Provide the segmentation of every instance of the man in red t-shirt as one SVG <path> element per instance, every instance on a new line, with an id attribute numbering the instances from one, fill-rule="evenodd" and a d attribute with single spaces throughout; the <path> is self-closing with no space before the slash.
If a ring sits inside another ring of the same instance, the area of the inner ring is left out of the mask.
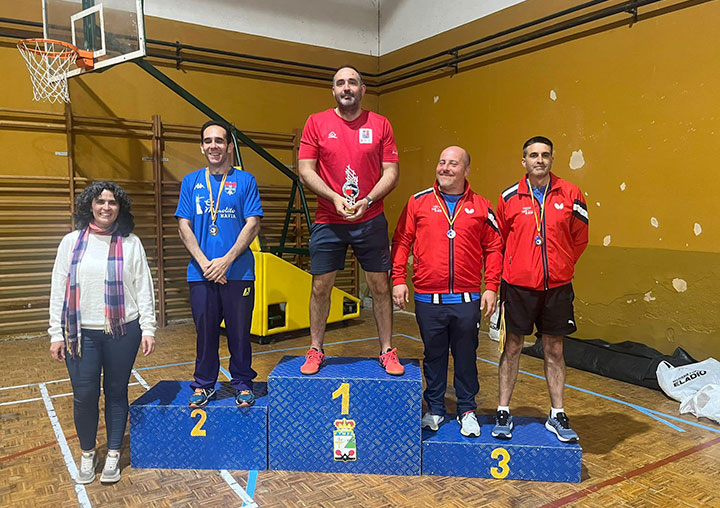
<path id="1" fill-rule="evenodd" d="M 391 348 L 392 308 L 388 271 L 391 267 L 387 221 L 384 217 L 382 199 L 396 186 L 399 175 L 398 154 L 391 125 L 386 118 L 361 108 L 361 101 L 366 89 L 359 71 L 350 65 L 338 69 L 333 78 L 332 92 L 338 106 L 309 116 L 304 129 L 299 150 L 299 176 L 304 185 L 318 195 L 318 207 L 310 238 L 311 273 L 313 278 L 310 306 L 311 347 L 301 368 L 303 374 L 315 374 L 323 364 L 325 357 L 322 349 L 326 324 L 329 313 L 331 292 L 337 271 L 343 269 L 348 244 L 352 245 L 354 253 L 365 272 L 372 297 L 381 350 L 379 362 L 390 375 L 403 375 L 404 369 L 397 357 L 396 349 Z"/>

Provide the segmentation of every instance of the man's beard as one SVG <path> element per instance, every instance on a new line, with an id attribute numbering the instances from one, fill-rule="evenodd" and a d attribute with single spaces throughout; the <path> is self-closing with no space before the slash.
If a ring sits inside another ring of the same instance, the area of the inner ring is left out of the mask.
<path id="1" fill-rule="evenodd" d="M 351 94 L 349 95 L 345 95 L 338 98 L 336 95 L 336 101 L 338 105 L 339 110 L 346 112 L 355 112 L 360 106 L 360 101 L 355 95 Z M 342 100 L 344 98 L 354 99 L 350 102 L 344 104 Z"/>

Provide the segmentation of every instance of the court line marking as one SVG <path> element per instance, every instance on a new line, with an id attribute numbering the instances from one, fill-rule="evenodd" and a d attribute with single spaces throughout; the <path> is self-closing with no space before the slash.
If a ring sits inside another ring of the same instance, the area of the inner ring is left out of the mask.
<path id="1" fill-rule="evenodd" d="M 564 385 L 572 389 L 613 402 L 627 406 L 649 417 L 654 419 L 675 430 L 681 432 L 687 432 L 682 428 L 677 426 L 665 420 L 667 419 L 674 420 L 685 424 L 720 434 L 720 429 L 713 428 L 702 424 L 667 414 L 648 408 L 629 402 L 618 399 L 599 393 L 569 384 Z M 536 374 L 521 369 L 517 372 L 542 380 L 547 380 L 544 376 Z M 498 366 L 498 362 L 485 359 L 481 357 L 476 357 L 476 359 L 486 363 Z M 418 338 L 404 334 L 395 334 L 419 342 L 423 341 Z"/>
<path id="2" fill-rule="evenodd" d="M 191 365 L 195 364 L 195 361 L 189 361 L 170 364 L 142 367 L 133 369 L 135 372 L 180 366 Z M 300 346 L 296 347 L 276 349 L 256 352 L 252 354 L 254 356 L 279 352 L 286 352 L 296 350 L 307 350 L 309 346 Z M 352 339 L 328 343 L 325 343 L 324 346 L 331 346 L 365 341 L 378 339 L 378 337 L 366 337 L 368 338 Z M 5 390 L 38 386 L 40 382 L 28 384 L 0 387 L 0 391 Z M 69 378 L 55 380 L 43 381 L 44 385 L 70 381 Z M 227 360 L 231 356 L 223 356 L 219 360 Z M 401 334 L 394 334 L 397 336 L 405 336 Z M 35 400 L 41 400 L 39 398 Z"/>
<path id="3" fill-rule="evenodd" d="M 18 452 L 2 457 L 0 457 L 0 462 L 2 462 L 16 458 L 36 451 L 54 446 L 57 444 L 57 441 L 53 441 L 51 442 Z M 65 439 L 69 440 L 73 440 L 78 438 L 77 434 L 72 434 Z M 105 425 L 100 425 L 98 428 L 98 432 L 106 429 Z"/>
<path id="4" fill-rule="evenodd" d="M 659 468 L 663 466 L 677 461 L 688 456 L 720 443 L 720 436 L 709 441 L 702 443 L 670 456 L 653 462 L 629 472 L 590 486 L 572 494 L 543 505 L 541 508 L 558 508 L 583 498 L 606 487 L 620 483 L 645 473 Z"/>
<path id="5" fill-rule="evenodd" d="M 150 386 L 145 380 L 137 371 L 137 370 L 133 368 L 132 371 L 133 376 L 136 378 L 141 386 L 146 389 L 146 391 L 150 389 Z M 131 387 L 131 384 L 127 385 Z"/>
<path id="6" fill-rule="evenodd" d="M 0 406 L 6 406 L 18 404 L 27 402 L 31 402 L 43 400 L 42 396 L 37 398 L 33 398 L 20 400 L 10 401 L 0 403 Z M 66 392 L 66 393 L 51 395 L 50 398 L 53 399 L 63 397 L 72 396 L 74 392 Z M 128 386 L 136 386 L 141 383 L 128 383 Z M 104 390 L 101 386 L 101 392 Z"/>
<path id="7" fill-rule="evenodd" d="M 65 436 L 46 387 L 45 383 L 40 383 L 39 388 L 54 432 L 62 453 L 67 469 L 71 476 L 71 480 L 74 484 L 74 487 L 78 497 L 79 505 L 84 508 L 92 508 L 84 485 L 75 483 L 75 477 L 77 479 L 78 471 L 66 440 Z"/>
<path id="8" fill-rule="evenodd" d="M 248 472 L 248 481 L 246 491 L 250 497 L 254 498 L 254 494 L 255 492 L 258 474 L 258 470 L 253 470 Z"/>
<path id="9" fill-rule="evenodd" d="M 224 469 L 219 471 L 223 478 L 228 484 L 243 501 L 243 503 L 241 506 L 248 508 L 258 508 L 258 505 L 238 483 L 234 478 L 227 470 Z"/>

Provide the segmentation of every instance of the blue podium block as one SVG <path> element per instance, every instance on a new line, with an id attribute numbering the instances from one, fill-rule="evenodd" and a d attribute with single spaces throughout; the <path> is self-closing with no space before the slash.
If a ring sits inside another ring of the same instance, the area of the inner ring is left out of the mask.
<path id="1" fill-rule="evenodd" d="M 406 374 L 397 377 L 388 375 L 375 358 L 327 358 L 326 363 L 316 375 L 306 376 L 299 372 L 305 358 L 287 356 L 282 359 L 268 377 L 270 404 L 268 416 L 269 434 L 269 469 L 280 470 L 404 475 L 419 475 L 421 471 L 421 434 L 420 419 L 422 384 L 421 372 L 417 360 L 402 360 Z"/>
<path id="2" fill-rule="evenodd" d="M 515 426 L 511 440 L 499 440 L 492 437 L 491 432 L 494 425 L 494 418 L 488 415 L 477 415 L 481 426 L 481 436 L 477 438 L 467 438 L 460 433 L 460 426 L 451 414 L 436 432 L 423 429 L 423 452 L 422 475 L 435 475 L 563 482 L 581 482 L 581 469 L 582 449 L 578 444 L 562 443 L 544 427 L 545 419 L 514 417 Z"/>
<path id="3" fill-rule="evenodd" d="M 251 408 L 237 408 L 234 398 L 235 390 L 227 383 L 218 383 L 216 395 L 205 408 L 195 409 L 188 407 L 188 401 L 193 392 L 188 381 L 161 381 L 130 405 L 130 432 L 131 466 L 138 468 L 267 470 L 267 383 L 254 383 L 256 402 Z"/>

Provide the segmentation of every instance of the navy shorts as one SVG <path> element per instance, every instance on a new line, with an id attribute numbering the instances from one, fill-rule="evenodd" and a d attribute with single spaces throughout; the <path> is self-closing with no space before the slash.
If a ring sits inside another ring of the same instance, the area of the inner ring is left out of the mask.
<path id="1" fill-rule="evenodd" d="M 388 223 L 383 213 L 367 221 L 355 224 L 351 223 L 345 224 L 314 223 L 311 228 L 309 247 L 311 262 L 310 274 L 319 275 L 344 269 L 347 247 L 351 245 L 354 253 L 364 271 L 369 272 L 387 272 L 391 267 L 390 250 L 388 232 Z"/>
<path id="2" fill-rule="evenodd" d="M 563 336 L 574 333 L 577 329 L 575 322 L 573 302 L 574 298 L 574 291 L 571 283 L 544 291 L 533 290 L 510 284 L 502 280 L 500 292 L 501 301 L 504 306 L 506 331 L 512 333 L 520 335 L 532 335 L 534 326 L 540 334 Z"/>

